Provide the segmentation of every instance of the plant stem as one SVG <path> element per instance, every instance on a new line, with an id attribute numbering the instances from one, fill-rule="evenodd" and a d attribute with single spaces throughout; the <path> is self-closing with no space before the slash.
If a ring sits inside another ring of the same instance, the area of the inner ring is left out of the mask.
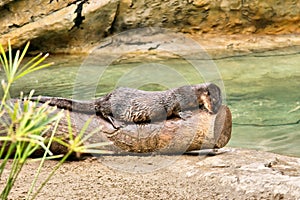
<path id="1" fill-rule="evenodd" d="M 36 192 L 32 197 L 31 200 L 35 199 L 36 198 L 38 194 L 50 179 L 59 168 L 66 160 L 73 152 L 74 151 L 68 151 L 68 152 L 59 162 L 54 168 L 45 180 L 40 186 Z"/>
<path id="2" fill-rule="evenodd" d="M 5 104 L 6 100 L 10 98 L 9 89 L 10 91 L 11 84 L 9 81 L 6 86 L 4 87 L 6 88 L 2 88 L 6 91 L 4 91 L 4 95 L 3 95 L 0 107 L 0 113 L 2 111 L 3 107 Z"/>
<path id="3" fill-rule="evenodd" d="M 38 177 L 41 171 L 43 165 L 46 159 L 46 157 L 48 153 L 45 149 L 45 151 L 41 161 L 40 160 L 40 164 L 36 173 L 34 179 L 28 192 L 27 195 L 26 199 L 29 199 L 30 194 L 31 194 L 36 183 Z M 53 130 L 52 131 L 49 141 L 47 145 L 47 149 L 50 150 L 50 147 L 52 143 L 54 137 L 54 133 L 55 134 L 60 120 L 57 120 L 55 124 L 55 126 Z"/>
<path id="4" fill-rule="evenodd" d="M 3 172 L 8 160 L 12 153 L 15 148 L 16 144 L 15 143 L 11 143 L 8 150 L 6 155 L 4 159 L 3 160 L 3 161 L 0 166 L 0 177 L 1 177 Z"/>

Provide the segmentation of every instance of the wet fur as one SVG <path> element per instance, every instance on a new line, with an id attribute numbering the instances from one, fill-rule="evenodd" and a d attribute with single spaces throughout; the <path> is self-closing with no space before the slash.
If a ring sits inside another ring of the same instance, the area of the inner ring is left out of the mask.
<path id="1" fill-rule="evenodd" d="M 205 109 L 211 113 L 216 113 L 221 105 L 222 101 L 220 89 L 216 85 L 209 83 L 205 84 L 201 84 L 181 87 L 165 91 L 145 91 L 129 88 L 121 87 L 102 97 L 93 101 L 80 101 L 62 98 L 52 97 L 46 97 L 34 98 L 31 100 L 37 100 L 40 102 L 44 102 L 49 101 L 50 105 L 65 109 L 74 111 L 100 115 L 114 123 L 115 120 L 126 122 L 141 123 L 146 123 L 154 121 L 166 119 L 172 117 L 182 117 L 181 113 L 188 110 L 199 109 Z"/>

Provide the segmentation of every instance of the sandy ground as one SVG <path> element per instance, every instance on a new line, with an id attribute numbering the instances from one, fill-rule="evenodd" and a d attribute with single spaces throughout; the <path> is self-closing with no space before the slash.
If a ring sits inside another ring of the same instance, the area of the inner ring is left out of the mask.
<path id="1" fill-rule="evenodd" d="M 214 156 L 209 156 L 202 154 L 169 156 L 165 155 L 155 155 L 146 157 L 134 156 L 103 156 L 98 159 L 90 157 L 84 160 L 78 161 L 69 161 L 63 164 L 41 192 L 37 199 L 157 199 L 300 199 L 300 158 L 295 158 L 269 153 L 250 150 L 245 150 L 229 148 L 225 148 L 224 153 Z M 11 194 L 9 199 L 24 199 L 36 170 L 38 166 L 38 162 L 29 162 L 24 168 Z M 42 171 L 39 182 L 46 177 L 57 163 L 57 161 L 47 161 Z M 8 170 L 4 172 L 4 177 L 8 174 Z M 4 178 L 0 182 L 3 185 Z"/>

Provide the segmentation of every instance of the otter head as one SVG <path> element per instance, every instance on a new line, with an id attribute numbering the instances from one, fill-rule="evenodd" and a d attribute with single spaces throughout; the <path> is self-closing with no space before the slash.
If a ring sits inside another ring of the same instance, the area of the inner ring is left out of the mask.
<path id="1" fill-rule="evenodd" d="M 220 88 L 216 85 L 212 83 L 208 83 L 206 84 L 201 84 L 196 86 L 196 94 L 199 104 L 204 106 L 208 111 L 215 114 L 216 113 L 217 113 L 222 103 L 221 91 Z"/>
<path id="2" fill-rule="evenodd" d="M 221 92 L 220 88 L 216 85 L 212 83 L 209 83 L 207 86 L 208 95 L 209 95 L 211 102 L 212 107 L 212 111 L 213 113 L 217 113 L 222 104 L 222 99 Z"/>

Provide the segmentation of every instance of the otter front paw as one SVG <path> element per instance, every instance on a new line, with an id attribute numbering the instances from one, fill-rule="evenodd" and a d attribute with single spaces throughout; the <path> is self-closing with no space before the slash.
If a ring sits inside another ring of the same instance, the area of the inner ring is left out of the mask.
<path id="1" fill-rule="evenodd" d="M 184 112 L 179 112 L 179 117 L 184 120 L 188 119 L 186 118 L 191 118 L 192 116 L 192 111 L 182 111 Z"/>
<path id="2" fill-rule="evenodd" d="M 109 121 L 115 129 L 119 129 L 123 127 L 124 127 L 124 123 L 121 122 L 112 117 L 108 116 L 108 119 Z"/>

